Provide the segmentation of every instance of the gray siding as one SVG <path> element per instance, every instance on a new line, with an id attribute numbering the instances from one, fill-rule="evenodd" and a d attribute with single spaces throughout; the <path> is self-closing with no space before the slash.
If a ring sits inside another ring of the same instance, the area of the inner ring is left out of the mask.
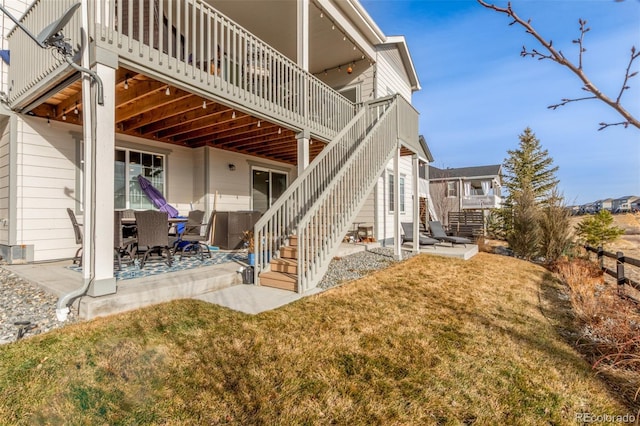
<path id="1" fill-rule="evenodd" d="M 410 81 L 402 62 L 399 52 L 394 46 L 386 45 L 379 47 L 377 60 L 378 64 L 377 81 L 377 91 L 379 97 L 397 93 L 401 94 L 406 100 L 411 101 L 412 94 Z"/>

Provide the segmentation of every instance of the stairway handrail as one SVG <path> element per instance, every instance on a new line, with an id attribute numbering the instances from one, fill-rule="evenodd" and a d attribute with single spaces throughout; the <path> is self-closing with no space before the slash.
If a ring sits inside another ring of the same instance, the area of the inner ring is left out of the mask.
<path id="1" fill-rule="evenodd" d="M 333 195 L 332 191 L 351 170 L 362 151 L 370 148 L 368 145 L 370 141 L 387 123 L 387 117 L 396 118 L 396 112 L 397 102 L 392 102 L 376 121 L 375 125 L 368 131 L 367 135 L 350 157 L 348 161 L 341 169 L 322 194 L 300 220 L 297 225 L 298 241 L 298 261 L 297 278 L 299 286 L 303 291 L 307 289 L 309 280 L 302 275 L 307 274 L 321 277 L 328 266 L 331 257 L 325 254 L 332 251 L 337 241 L 341 241 L 343 234 L 350 228 L 351 221 L 345 221 L 343 224 L 332 222 L 331 226 L 338 226 L 337 232 L 333 232 L 335 242 L 329 238 L 330 234 L 325 232 L 325 239 L 322 244 L 327 249 L 322 251 L 318 244 L 313 249 L 309 248 L 305 249 L 308 244 L 306 240 L 306 231 L 311 221 L 317 214 L 319 207 L 324 206 L 329 198 Z M 376 176 L 383 170 L 394 151 L 390 151 L 375 172 Z M 356 205 L 351 206 L 349 214 L 355 215 L 367 197 L 363 197 Z M 319 264 L 310 260 L 309 255 L 324 257 L 324 264 Z M 375 184 L 374 180 L 367 188 Z M 316 270 L 311 270 L 312 265 Z M 325 222 L 325 226 L 330 225 Z M 396 139 L 395 146 L 398 143 Z"/>
<path id="2" fill-rule="evenodd" d="M 274 204 L 257 222 L 254 226 L 254 251 L 256 259 L 256 267 L 254 272 L 257 282 L 259 273 L 267 271 L 269 267 L 268 256 L 259 255 L 269 251 L 271 257 L 280 257 L 280 247 L 286 244 L 286 240 L 297 230 L 300 219 L 311 209 L 330 183 L 349 160 L 350 156 L 355 152 L 375 123 L 382 117 L 383 113 L 376 110 L 382 105 L 385 110 L 397 100 L 395 95 L 366 103 L 356 115 L 331 143 L 314 160 L 310 165 L 279 198 Z"/>
<path id="3" fill-rule="evenodd" d="M 320 153 L 309 165 L 279 197 L 276 201 L 262 217 L 255 223 L 255 228 L 264 226 L 269 219 L 268 215 L 269 211 L 276 210 L 282 207 L 293 193 L 298 190 L 300 185 L 315 169 L 320 162 L 330 153 L 330 149 L 334 146 L 334 142 L 338 142 L 361 117 L 367 112 L 367 108 L 373 105 L 385 103 L 395 99 L 398 95 L 392 95 L 365 102 L 358 112 L 349 122 Z"/>

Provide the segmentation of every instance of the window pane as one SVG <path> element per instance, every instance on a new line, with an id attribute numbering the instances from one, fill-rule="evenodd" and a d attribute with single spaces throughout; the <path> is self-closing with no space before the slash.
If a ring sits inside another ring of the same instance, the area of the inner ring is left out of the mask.
<path id="1" fill-rule="evenodd" d="M 141 163 L 141 153 L 132 151 L 130 151 L 129 156 L 130 165 L 131 164 L 136 164 L 140 165 Z"/>
<path id="2" fill-rule="evenodd" d="M 273 204 L 282 194 L 286 189 L 287 185 L 286 184 L 286 174 L 276 172 L 272 172 L 271 181 L 271 204 Z"/>
<path id="3" fill-rule="evenodd" d="M 400 208 L 400 212 L 405 212 L 405 179 L 404 177 L 400 177 L 399 185 L 400 187 L 399 198 Z"/>
<path id="4" fill-rule="evenodd" d="M 265 213 L 269 206 L 269 172 L 261 170 L 256 170 L 254 169 L 252 173 L 252 178 L 253 182 L 252 187 L 253 209 Z"/>
<path id="5" fill-rule="evenodd" d="M 114 207 L 117 209 L 126 209 L 126 189 L 125 184 L 126 176 L 125 171 L 126 173 L 126 153 L 120 150 L 116 150 L 115 154 L 114 187 L 115 194 L 114 199 Z"/>
<path id="6" fill-rule="evenodd" d="M 389 208 L 389 212 L 394 212 L 394 176 L 390 174 L 388 175 L 389 191 L 389 198 L 388 202 Z"/>

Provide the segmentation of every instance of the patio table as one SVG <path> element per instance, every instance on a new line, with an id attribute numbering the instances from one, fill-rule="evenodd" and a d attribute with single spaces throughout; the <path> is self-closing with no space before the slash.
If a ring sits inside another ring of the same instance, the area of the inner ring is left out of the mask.
<path id="1" fill-rule="evenodd" d="M 178 235 L 177 231 L 172 233 L 171 230 L 175 228 L 178 224 L 187 222 L 187 217 L 173 217 L 175 218 L 168 217 L 169 227 L 169 235 Z M 121 225 L 124 227 L 128 227 L 135 230 L 136 221 L 135 217 L 121 217 Z"/>

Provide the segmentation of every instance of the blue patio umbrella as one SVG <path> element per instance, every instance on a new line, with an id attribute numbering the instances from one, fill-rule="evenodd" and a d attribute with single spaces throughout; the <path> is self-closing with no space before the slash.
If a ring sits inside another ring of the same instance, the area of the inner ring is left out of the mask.
<path id="1" fill-rule="evenodd" d="M 157 188 L 152 185 L 150 181 L 141 175 L 138 175 L 137 177 L 140 187 L 147 197 L 153 204 L 157 208 L 162 211 L 167 213 L 169 217 L 175 217 L 179 214 L 178 210 L 169 204 L 168 204 L 163 195 Z"/>

